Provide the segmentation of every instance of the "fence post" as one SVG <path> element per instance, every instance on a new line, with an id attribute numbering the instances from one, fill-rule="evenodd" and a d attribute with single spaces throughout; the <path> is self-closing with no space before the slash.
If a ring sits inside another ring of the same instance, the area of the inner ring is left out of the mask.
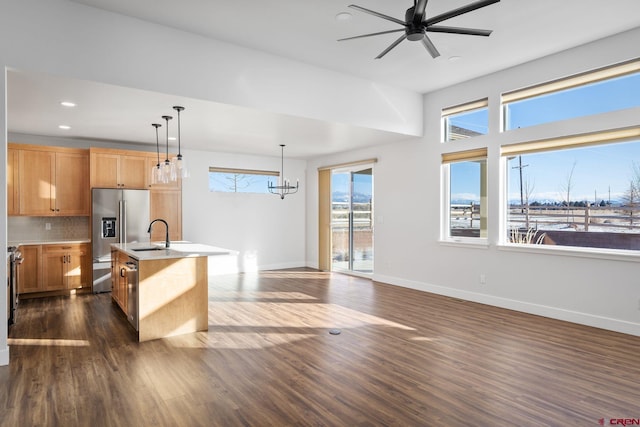
<path id="1" fill-rule="evenodd" d="M 589 231 L 590 213 L 590 207 L 588 206 L 586 206 L 585 211 L 585 218 L 584 227 L 584 231 Z"/>

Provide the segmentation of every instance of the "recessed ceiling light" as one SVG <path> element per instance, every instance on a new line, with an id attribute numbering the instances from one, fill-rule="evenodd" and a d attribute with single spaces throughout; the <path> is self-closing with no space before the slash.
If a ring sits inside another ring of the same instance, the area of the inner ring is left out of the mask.
<path id="1" fill-rule="evenodd" d="M 451 62 L 455 62 L 458 61 L 463 58 L 460 56 L 452 56 L 447 59 Z"/>
<path id="2" fill-rule="evenodd" d="M 77 105 L 73 102 L 69 101 L 63 101 L 59 104 L 65 107 L 74 107 Z"/>
<path id="3" fill-rule="evenodd" d="M 169 137 L 169 139 L 168 137 L 169 141 L 175 141 L 176 139 L 176 137 Z"/>
<path id="4" fill-rule="evenodd" d="M 59 125 L 58 128 L 60 129 L 67 130 L 71 129 L 71 126 L 67 125 Z"/>
<path id="5" fill-rule="evenodd" d="M 342 13 L 338 13 L 335 17 L 336 21 L 342 22 L 349 21 L 352 19 L 352 14 L 347 12 L 340 12 Z"/>

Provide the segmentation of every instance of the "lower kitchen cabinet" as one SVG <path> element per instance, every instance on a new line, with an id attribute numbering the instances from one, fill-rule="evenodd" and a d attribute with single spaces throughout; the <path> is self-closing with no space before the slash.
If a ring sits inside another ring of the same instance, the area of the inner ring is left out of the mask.
<path id="1" fill-rule="evenodd" d="M 18 250 L 22 253 L 23 261 L 17 267 L 18 293 L 21 294 L 43 291 L 42 272 L 42 245 L 29 245 L 27 246 L 20 246 Z"/>
<path id="2" fill-rule="evenodd" d="M 86 268 L 88 257 L 88 244 L 69 244 L 67 245 L 45 245 L 43 249 L 43 285 L 44 291 L 71 289 L 82 288 L 86 281 Z"/>
<path id="3" fill-rule="evenodd" d="M 112 298 L 124 312 L 127 313 L 128 293 L 128 282 L 125 263 L 128 261 L 128 257 L 117 250 L 111 250 L 112 274 Z"/>
<path id="4" fill-rule="evenodd" d="M 69 244 L 35 245 L 21 246 L 20 250 L 23 254 L 24 262 L 19 266 L 18 277 L 18 290 L 20 294 L 39 292 L 45 292 L 77 289 L 91 286 L 91 266 L 89 254 L 89 245 L 84 243 Z"/>

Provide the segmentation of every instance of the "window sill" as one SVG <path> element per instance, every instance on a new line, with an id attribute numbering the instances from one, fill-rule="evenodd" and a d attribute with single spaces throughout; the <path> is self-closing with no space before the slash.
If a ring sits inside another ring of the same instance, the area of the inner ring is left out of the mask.
<path id="1" fill-rule="evenodd" d="M 490 245 L 489 244 L 488 239 L 482 238 L 457 238 L 455 239 L 439 240 L 439 244 L 444 246 L 461 247 L 483 249 L 488 249 Z"/>
<path id="2" fill-rule="evenodd" d="M 561 246 L 522 244 L 497 244 L 498 250 L 521 252 L 534 253 L 550 255 L 562 255 L 576 257 L 591 258 L 621 261 L 640 262 L 640 251 L 593 248 L 585 248 Z"/>

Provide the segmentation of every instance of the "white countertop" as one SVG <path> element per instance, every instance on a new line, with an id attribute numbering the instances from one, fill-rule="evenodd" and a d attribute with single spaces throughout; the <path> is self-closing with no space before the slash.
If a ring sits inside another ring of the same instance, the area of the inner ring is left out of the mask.
<path id="1" fill-rule="evenodd" d="M 130 243 L 112 244 L 111 246 L 126 253 L 129 256 L 140 261 L 192 257 L 231 255 L 238 255 L 237 251 L 212 246 L 184 241 L 170 242 L 170 248 L 164 249 L 164 242 L 138 243 Z M 141 249 L 154 249 L 152 250 L 139 250 Z"/>
<path id="2" fill-rule="evenodd" d="M 20 246 L 35 245 L 72 244 L 87 243 L 91 243 L 91 240 L 88 238 L 84 239 L 68 240 L 31 240 L 9 241 L 7 246 Z"/>

